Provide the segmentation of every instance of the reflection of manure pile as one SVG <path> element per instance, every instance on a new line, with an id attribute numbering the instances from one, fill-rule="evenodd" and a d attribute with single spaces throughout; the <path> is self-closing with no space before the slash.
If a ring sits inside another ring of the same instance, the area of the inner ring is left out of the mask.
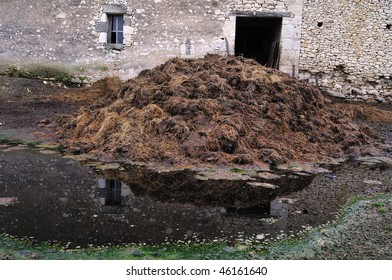
<path id="1" fill-rule="evenodd" d="M 266 68 L 252 60 L 235 57 L 206 56 L 207 58 L 192 60 L 173 59 L 154 69 L 143 71 L 137 78 L 127 81 L 117 93 L 109 93 L 101 97 L 90 106 L 82 109 L 77 115 L 62 121 L 62 134 L 65 145 L 72 149 L 119 156 L 139 161 L 175 163 L 198 163 L 202 162 L 233 163 L 251 163 L 262 162 L 279 163 L 295 160 L 315 160 L 328 156 L 340 156 L 351 153 L 354 146 L 357 152 L 367 145 L 372 144 L 372 131 L 367 127 L 353 124 L 343 112 L 333 109 L 330 102 L 323 97 L 319 90 L 278 71 Z"/>

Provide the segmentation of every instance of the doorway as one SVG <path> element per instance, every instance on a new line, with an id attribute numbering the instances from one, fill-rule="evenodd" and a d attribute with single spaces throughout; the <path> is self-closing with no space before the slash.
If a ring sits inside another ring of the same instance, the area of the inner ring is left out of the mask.
<path id="1" fill-rule="evenodd" d="M 282 24 L 282 17 L 244 17 L 238 16 L 236 19 L 235 53 L 236 56 L 242 56 L 254 59 L 261 64 L 265 66 L 277 69 L 279 68 L 280 44 Z"/>

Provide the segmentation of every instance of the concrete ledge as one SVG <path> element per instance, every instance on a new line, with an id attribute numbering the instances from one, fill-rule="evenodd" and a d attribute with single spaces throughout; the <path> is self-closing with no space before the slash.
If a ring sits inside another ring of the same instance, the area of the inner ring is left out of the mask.
<path id="1" fill-rule="evenodd" d="M 105 46 L 105 48 L 110 49 L 120 50 L 124 49 L 124 44 L 118 44 L 106 43 Z"/>

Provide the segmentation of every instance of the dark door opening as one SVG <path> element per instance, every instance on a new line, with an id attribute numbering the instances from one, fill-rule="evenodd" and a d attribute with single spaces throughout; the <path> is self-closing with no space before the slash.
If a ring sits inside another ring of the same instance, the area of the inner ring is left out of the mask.
<path id="1" fill-rule="evenodd" d="M 282 17 L 237 17 L 236 22 L 235 53 L 236 56 L 243 56 L 247 58 L 253 58 L 262 65 L 278 69 L 280 50 L 280 42 L 282 23 Z"/>

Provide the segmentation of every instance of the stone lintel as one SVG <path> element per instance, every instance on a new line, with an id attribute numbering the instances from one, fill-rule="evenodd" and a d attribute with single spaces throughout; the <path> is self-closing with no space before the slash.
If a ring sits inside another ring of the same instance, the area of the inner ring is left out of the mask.
<path id="1" fill-rule="evenodd" d="M 127 12 L 127 7 L 125 5 L 121 4 L 105 4 L 107 5 L 103 5 L 103 12 L 107 14 L 126 14 Z"/>
<path id="2" fill-rule="evenodd" d="M 235 12 L 230 12 L 229 16 L 246 17 L 278 17 L 285 18 L 289 17 L 290 18 L 294 17 L 294 14 L 290 12 L 263 12 L 253 11 L 255 12 L 249 11 L 250 12 L 233 11 Z"/>

